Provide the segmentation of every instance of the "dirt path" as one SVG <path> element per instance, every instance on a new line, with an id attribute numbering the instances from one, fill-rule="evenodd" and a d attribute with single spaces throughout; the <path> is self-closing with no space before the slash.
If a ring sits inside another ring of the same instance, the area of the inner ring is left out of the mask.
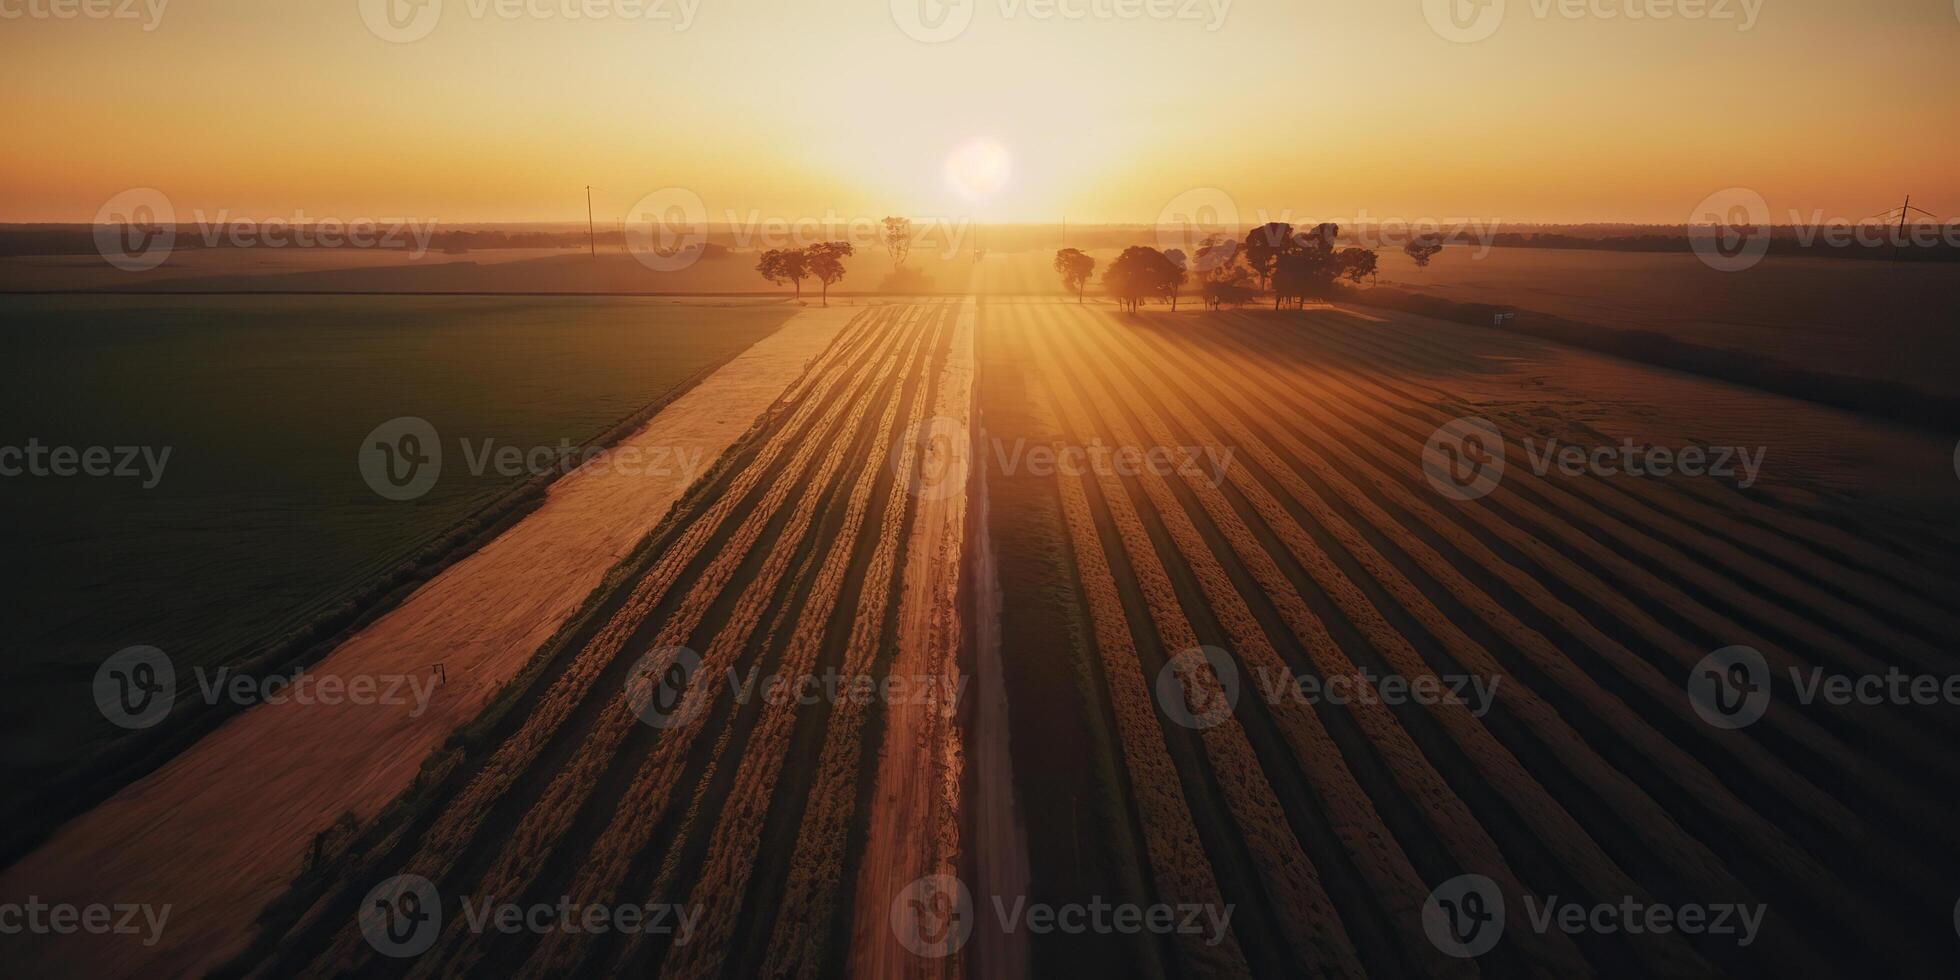
<path id="1" fill-rule="evenodd" d="M 600 582 L 608 569 L 656 525 L 699 472 L 650 477 L 588 467 L 553 485 L 544 505 L 476 553 L 446 570 L 308 671 L 316 678 L 428 673 L 442 662 L 448 677 L 419 715 L 409 706 L 272 704 L 240 715 L 163 767 L 62 828 L 51 840 L 0 876 L 0 898 L 75 903 L 145 903 L 170 907 L 167 926 L 155 946 L 71 936 L 41 939 L 13 967 L 19 975 L 166 976 L 201 974 L 240 951 L 249 939 L 256 914 L 300 870 L 312 838 L 346 811 L 366 820 L 409 785 L 429 751 L 478 712 Z M 710 467 L 860 309 L 805 310 L 661 411 L 621 447 L 667 447 Z"/>
<path id="2" fill-rule="evenodd" d="M 864 856 L 859 869 L 850 953 L 854 976 L 955 976 L 961 971 L 958 957 L 930 961 L 913 955 L 893 935 L 890 919 L 893 903 L 915 879 L 934 874 L 957 875 L 961 868 L 962 782 L 964 737 L 956 713 L 961 707 L 945 680 L 979 680 L 977 713 L 1004 712 L 996 662 L 992 678 L 962 678 L 959 658 L 964 631 L 959 600 L 966 557 L 972 466 L 975 302 L 969 298 L 959 310 L 950 349 L 940 371 L 928 429 L 915 435 L 926 455 L 916 490 L 913 529 L 907 555 L 892 676 L 933 682 L 938 697 L 917 701 L 895 699 L 888 707 Z M 980 888 L 1026 889 L 1025 853 L 1017 849 L 1011 786 L 1004 763 L 1004 731 L 991 727 L 998 744 L 976 753 L 989 812 L 980 815 L 978 851 L 994 874 Z M 1012 939 L 981 929 L 980 946 L 987 976 L 1016 976 L 1025 972 L 1025 946 L 1015 950 Z"/>
<path id="3" fill-rule="evenodd" d="M 973 808 L 974 846 L 977 858 L 977 881 L 983 894 L 1007 897 L 1030 894 L 1031 875 L 1025 824 L 1015 797 L 1006 688 L 1001 656 L 1001 597 L 993 543 L 989 534 L 989 495 L 984 471 L 974 478 L 975 501 L 969 527 L 975 529 L 970 567 L 976 620 L 973 626 L 977 695 L 970 739 L 975 776 Z M 979 975 L 1013 979 L 1029 974 L 1029 945 L 1026 933 L 987 929 L 981 932 L 976 957 Z M 975 419 L 975 460 L 985 458 L 983 420 Z"/>

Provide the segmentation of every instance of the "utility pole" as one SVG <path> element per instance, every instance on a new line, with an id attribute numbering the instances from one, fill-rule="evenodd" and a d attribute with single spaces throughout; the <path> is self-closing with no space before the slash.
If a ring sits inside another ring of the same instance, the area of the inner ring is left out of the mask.
<path id="1" fill-rule="evenodd" d="M 1892 209 L 1872 217 L 1877 218 L 1889 218 L 1893 210 L 1899 211 L 1899 219 L 1892 248 L 1892 259 L 1897 261 L 1901 245 L 1905 240 L 1906 227 L 1914 213 L 1938 220 L 1938 216 L 1924 209 L 1913 207 L 1910 203 L 1911 198 L 1908 193 L 1902 206 L 1897 209 Z"/>
<path id="2" fill-rule="evenodd" d="M 587 184 L 586 191 L 588 206 L 588 226 L 589 246 L 591 258 L 596 262 L 596 228 L 594 224 L 591 191 L 591 187 Z"/>

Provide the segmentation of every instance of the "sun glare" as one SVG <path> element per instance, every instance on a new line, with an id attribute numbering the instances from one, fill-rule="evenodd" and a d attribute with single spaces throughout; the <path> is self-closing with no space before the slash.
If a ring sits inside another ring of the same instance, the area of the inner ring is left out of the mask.
<path id="1" fill-rule="evenodd" d="M 1006 185 L 1012 174 L 1012 159 L 1004 146 L 990 139 L 976 138 L 962 144 L 951 152 L 945 161 L 945 175 L 950 188 L 968 202 L 978 203 L 990 199 Z"/>

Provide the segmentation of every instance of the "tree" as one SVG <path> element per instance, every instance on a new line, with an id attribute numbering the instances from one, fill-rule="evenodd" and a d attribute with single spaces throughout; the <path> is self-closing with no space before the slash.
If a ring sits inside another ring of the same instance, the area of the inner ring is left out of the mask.
<path id="1" fill-rule="evenodd" d="M 1271 280 L 1278 256 L 1291 248 L 1294 236 L 1292 226 L 1283 222 L 1270 222 L 1248 232 L 1243 249 L 1245 261 L 1263 290 Z"/>
<path id="2" fill-rule="evenodd" d="M 1239 242 L 1216 235 L 1210 235 L 1195 249 L 1194 266 L 1202 282 L 1235 281 L 1250 273 L 1237 262 L 1242 252 Z"/>
<path id="3" fill-rule="evenodd" d="M 1176 310 L 1180 288 L 1188 281 L 1189 260 L 1182 250 L 1173 248 L 1166 250 L 1162 253 L 1170 267 L 1160 269 L 1159 290 L 1166 298 L 1172 310 Z"/>
<path id="4" fill-rule="evenodd" d="M 1373 250 L 1360 247 L 1347 247 L 1337 254 L 1338 276 L 1356 284 L 1373 277 L 1377 274 L 1378 256 Z"/>
<path id="5" fill-rule="evenodd" d="M 805 260 L 809 273 L 817 278 L 822 285 L 823 306 L 827 307 L 827 288 L 845 277 L 846 272 L 842 259 L 851 256 L 855 250 L 849 242 L 833 241 L 810 245 L 804 250 Z"/>
<path id="6" fill-rule="evenodd" d="M 1294 235 L 1289 247 L 1276 256 L 1272 278 L 1276 310 L 1289 300 L 1302 307 L 1308 298 L 1324 298 L 1332 293 L 1332 285 L 1340 270 L 1340 263 L 1334 245 L 1339 233 L 1338 225 L 1324 222 L 1311 230 Z"/>
<path id="7" fill-rule="evenodd" d="M 1431 259 L 1443 249 L 1443 243 L 1433 235 L 1425 234 L 1412 240 L 1404 247 L 1404 251 L 1414 262 L 1418 269 L 1426 269 Z"/>
<path id="8" fill-rule="evenodd" d="M 1057 251 L 1053 265 L 1054 269 L 1061 277 L 1065 288 L 1078 293 L 1078 304 L 1082 303 L 1086 285 L 1094 270 L 1097 261 L 1091 256 L 1076 248 L 1065 248 Z"/>
<path id="9" fill-rule="evenodd" d="M 1147 246 L 1130 246 L 1104 272 L 1103 283 L 1106 290 L 1128 311 L 1136 311 L 1144 299 L 1152 296 L 1173 297 L 1176 285 L 1184 280 L 1184 271 L 1163 253 Z"/>
<path id="10" fill-rule="evenodd" d="M 772 249 L 763 253 L 756 266 L 756 271 L 772 284 L 793 283 L 796 289 L 796 296 L 800 301 L 800 282 L 809 276 L 808 257 L 804 251 L 799 249 Z"/>
<path id="11" fill-rule="evenodd" d="M 882 220 L 881 240 L 893 259 L 895 273 L 904 266 L 912 244 L 912 225 L 908 218 L 889 216 Z"/>

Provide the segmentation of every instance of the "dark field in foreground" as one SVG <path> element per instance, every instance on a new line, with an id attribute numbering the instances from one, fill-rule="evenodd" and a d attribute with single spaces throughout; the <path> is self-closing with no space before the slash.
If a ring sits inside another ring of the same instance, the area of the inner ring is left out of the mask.
<path id="1" fill-rule="evenodd" d="M 2 562 L 11 588 L 10 650 L 0 708 L 5 767 L 23 776 L 57 759 L 71 760 L 111 730 L 98 713 L 50 693 L 85 690 L 97 664 L 120 648 L 141 643 L 163 649 L 183 668 L 248 659 L 326 613 L 532 477 L 488 464 L 475 473 L 460 444 L 529 447 L 585 444 L 778 327 L 794 309 L 777 304 L 715 307 L 630 299 L 481 299 L 430 297 L 33 297 L 2 297 L 0 445 L 138 446 L 171 450 L 157 478 L 52 478 L 0 480 L 0 502 L 13 528 Z M 370 430 L 402 415 L 424 418 L 440 433 L 444 455 L 440 476 L 424 496 L 405 501 L 386 500 L 367 485 L 356 459 Z"/>

